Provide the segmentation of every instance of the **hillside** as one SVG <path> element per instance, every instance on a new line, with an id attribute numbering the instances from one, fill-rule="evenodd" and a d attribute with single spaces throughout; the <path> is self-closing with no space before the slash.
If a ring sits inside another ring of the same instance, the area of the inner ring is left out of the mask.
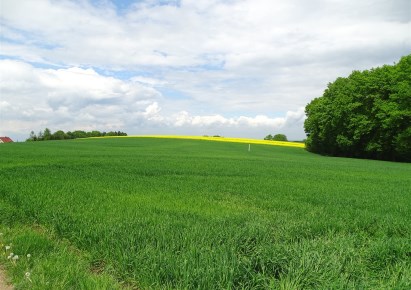
<path id="1" fill-rule="evenodd" d="M 38 289 L 102 289 L 125 288 L 152 289 L 181 289 L 374 288 L 390 288 L 405 289 L 411 286 L 411 190 L 411 164 L 317 156 L 300 148 L 252 144 L 252 150 L 248 152 L 248 144 L 194 140 L 142 138 L 108 138 L 5 144 L 1 145 L 0 182 L 1 244 L 4 249 L 11 244 L 11 249 L 5 250 L 0 259 L 16 286 Z M 11 251 L 20 258 L 16 260 L 7 259 Z"/>

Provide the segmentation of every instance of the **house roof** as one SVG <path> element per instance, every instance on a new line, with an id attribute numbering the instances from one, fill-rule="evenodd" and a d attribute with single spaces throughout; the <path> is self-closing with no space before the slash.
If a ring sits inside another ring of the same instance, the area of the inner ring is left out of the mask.
<path id="1" fill-rule="evenodd" d="M 13 141 L 11 138 L 7 137 L 0 137 L 0 140 L 4 143 L 14 142 Z"/>

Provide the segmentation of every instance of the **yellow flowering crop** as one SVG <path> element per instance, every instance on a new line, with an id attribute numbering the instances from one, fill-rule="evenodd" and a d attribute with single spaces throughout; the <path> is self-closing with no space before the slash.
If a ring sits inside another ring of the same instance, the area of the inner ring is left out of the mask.
<path id="1" fill-rule="evenodd" d="M 282 146 L 302 148 L 306 148 L 305 147 L 304 143 L 294 142 L 276 141 L 266 140 L 262 140 L 243 138 L 220 137 L 192 136 L 168 135 L 136 135 L 132 136 L 117 136 L 95 137 L 98 138 L 119 137 L 124 138 L 156 138 L 179 139 L 203 140 L 213 141 L 228 142 L 240 143 L 257 144 L 267 145 Z"/>

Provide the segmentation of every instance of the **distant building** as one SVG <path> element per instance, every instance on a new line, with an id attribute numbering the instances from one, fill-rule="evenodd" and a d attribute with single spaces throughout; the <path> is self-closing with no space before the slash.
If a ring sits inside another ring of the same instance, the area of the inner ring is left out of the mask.
<path id="1" fill-rule="evenodd" d="M 0 143 L 10 143 L 14 141 L 10 138 L 8 137 L 0 137 Z"/>

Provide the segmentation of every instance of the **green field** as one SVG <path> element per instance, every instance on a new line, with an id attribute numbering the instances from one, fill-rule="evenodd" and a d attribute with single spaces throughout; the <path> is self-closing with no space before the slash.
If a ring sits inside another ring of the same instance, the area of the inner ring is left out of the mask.
<path id="1" fill-rule="evenodd" d="M 136 138 L 113 138 L 4 144 L 0 145 L 0 223 L 1 263 L 18 289 L 110 289 L 119 288 L 154 289 L 411 289 L 411 164 L 340 158 L 325 157 L 309 153 L 302 149 L 253 144 L 249 153 L 247 144 L 191 140 Z M 6 259 L 10 251 L 20 256 L 18 260 Z M 4 250 L 11 243 L 11 249 Z"/>

